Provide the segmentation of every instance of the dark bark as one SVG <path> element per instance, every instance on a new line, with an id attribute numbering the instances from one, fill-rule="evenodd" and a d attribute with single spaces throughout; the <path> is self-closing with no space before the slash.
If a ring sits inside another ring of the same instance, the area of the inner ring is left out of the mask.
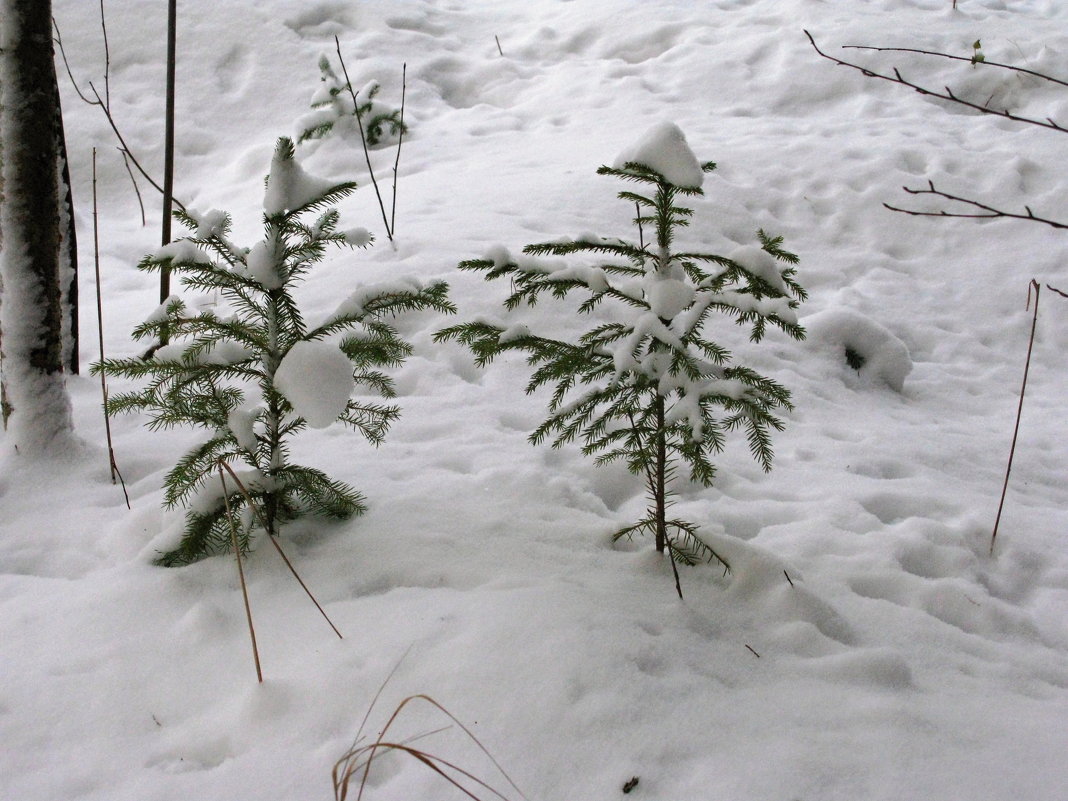
<path id="1" fill-rule="evenodd" d="M 79 304 L 78 281 L 78 258 L 76 228 L 74 213 L 74 206 L 65 136 L 61 112 L 57 96 L 56 119 L 56 128 L 59 157 L 61 166 L 59 191 L 62 196 L 63 221 L 61 259 L 61 267 L 65 267 L 70 271 L 69 280 L 65 288 L 68 315 L 67 348 L 67 368 L 74 375 L 80 374 L 79 353 Z"/>
<path id="2" fill-rule="evenodd" d="M 167 245 L 171 240 L 171 225 L 173 193 L 174 129 L 176 35 L 176 0 L 168 0 L 168 29 L 167 54 L 165 123 L 163 198 L 162 229 L 161 236 L 162 244 Z M 161 268 L 160 303 L 164 303 L 170 295 L 170 270 L 166 267 Z M 167 342 L 165 335 L 162 341 Z"/>
<path id="3" fill-rule="evenodd" d="M 54 61 L 50 0 L 5 0 L 0 28 L 3 36 L 3 126 L 5 195 L 2 210 L 5 244 L 2 262 L 3 282 L 3 367 L 10 440 L 16 450 L 34 455 L 70 446 L 72 429 L 70 404 L 63 381 L 66 363 L 63 274 L 60 266 L 63 238 L 60 208 L 59 96 Z"/>
<path id="4" fill-rule="evenodd" d="M 5 201 L 17 205 L 17 221 L 21 229 L 18 238 L 26 244 L 29 268 L 37 280 L 33 295 L 29 300 L 40 313 L 44 329 L 39 339 L 28 351 L 29 366 L 44 373 L 54 373 L 63 371 L 62 334 L 63 326 L 59 271 L 60 227 L 57 171 L 58 157 L 56 122 L 59 97 L 53 58 L 50 0 L 12 0 L 11 5 L 22 18 L 21 34 L 12 45 L 12 57 L 19 68 L 5 77 L 13 84 L 9 96 L 22 98 L 23 109 L 7 112 L 14 130 L 5 131 L 9 195 Z M 20 194 L 17 199 L 12 194 L 16 186 Z M 14 232 L 7 231 L 9 238 L 14 238 Z"/>
<path id="5" fill-rule="evenodd" d="M 655 484 L 654 488 L 656 519 L 655 546 L 657 551 L 661 553 L 665 551 L 667 541 L 666 528 L 666 480 L 667 460 L 666 449 L 664 397 L 658 394 L 656 400 L 656 421 L 657 425 L 656 442 L 656 459 L 654 480 Z"/>

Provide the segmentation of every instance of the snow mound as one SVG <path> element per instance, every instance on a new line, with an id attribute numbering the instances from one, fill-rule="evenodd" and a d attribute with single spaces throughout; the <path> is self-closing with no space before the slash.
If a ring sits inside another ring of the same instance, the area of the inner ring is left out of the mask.
<path id="1" fill-rule="evenodd" d="M 654 126 L 636 143 L 619 154 L 613 163 L 614 169 L 623 169 L 627 163 L 639 163 L 649 167 L 659 173 L 675 186 L 689 188 L 701 188 L 704 175 L 696 157 L 688 145 L 684 133 L 676 124 L 663 122 Z"/>
<path id="2" fill-rule="evenodd" d="M 902 392 L 905 378 L 912 370 L 912 361 L 907 347 L 904 342 L 881 324 L 858 312 L 843 308 L 824 310 L 808 317 L 804 321 L 810 340 L 823 349 L 836 352 L 841 362 L 852 368 L 863 378 L 883 381 L 897 392 Z"/>
<path id="3" fill-rule="evenodd" d="M 286 150 L 281 141 L 274 152 L 263 203 L 265 212 L 270 216 L 301 208 L 324 195 L 335 186 L 336 182 L 314 177 L 308 174 Z"/>
<path id="4" fill-rule="evenodd" d="M 345 410 L 353 387 L 352 364 L 335 344 L 319 341 L 303 341 L 295 344 L 283 359 L 275 374 L 274 386 L 292 405 L 297 416 L 304 418 L 312 428 L 325 428 L 335 421 Z"/>

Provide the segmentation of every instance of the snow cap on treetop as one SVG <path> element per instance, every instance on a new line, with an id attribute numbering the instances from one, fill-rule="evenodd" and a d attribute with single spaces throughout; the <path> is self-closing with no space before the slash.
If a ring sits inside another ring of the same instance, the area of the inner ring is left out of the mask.
<path id="1" fill-rule="evenodd" d="M 616 169 L 623 169 L 626 163 L 640 163 L 656 171 L 675 186 L 687 188 L 701 188 L 704 174 L 696 157 L 688 145 L 684 133 L 676 124 L 664 121 L 651 127 L 640 140 L 619 154 L 611 166 Z"/>
<path id="2" fill-rule="evenodd" d="M 333 182 L 308 175 L 295 160 L 293 145 L 289 139 L 280 138 L 276 146 L 267 183 L 264 201 L 265 213 L 272 216 L 297 209 L 315 201 L 335 187 Z"/>

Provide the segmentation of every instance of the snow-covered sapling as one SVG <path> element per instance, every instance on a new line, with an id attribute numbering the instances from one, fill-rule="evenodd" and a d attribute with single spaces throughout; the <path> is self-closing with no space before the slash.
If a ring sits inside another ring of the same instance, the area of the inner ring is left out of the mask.
<path id="1" fill-rule="evenodd" d="M 319 139 L 333 133 L 344 134 L 355 131 L 361 121 L 367 145 L 371 147 L 395 141 L 408 130 L 404 122 L 401 109 L 391 109 L 375 99 L 381 88 L 377 81 L 371 80 L 363 88 L 356 91 L 337 75 L 326 56 L 321 54 L 318 66 L 321 74 L 320 85 L 309 104 L 313 110 L 300 121 L 301 132 L 298 138 L 298 144 L 311 139 Z"/>
<path id="2" fill-rule="evenodd" d="M 616 539 L 646 532 L 654 535 L 656 549 L 683 563 L 722 558 L 698 536 L 695 524 L 667 516 L 679 462 L 688 466 L 690 481 L 710 487 L 716 474 L 710 457 L 724 448 L 727 431 L 743 430 L 755 459 L 768 471 L 772 462 L 770 431 L 783 426 L 775 410 L 791 408 L 789 391 L 778 382 L 732 360 L 731 352 L 707 330 L 716 312 L 750 328 L 749 340 L 760 342 L 769 323 L 797 340 L 805 336 L 794 311 L 806 294 L 794 279 L 796 256 L 781 249 L 781 239 L 758 232 L 759 245 L 739 248 L 727 257 L 675 248 L 675 234 L 691 220 L 693 210 L 677 205 L 679 197 L 702 195 L 703 174 L 714 170 L 714 163 L 699 164 L 677 125 L 662 123 L 600 173 L 649 187 L 646 194 L 624 190 L 618 196 L 637 210 L 638 242 L 588 236 L 525 246 L 523 257 L 513 258 L 501 247 L 482 259 L 462 262 L 459 269 L 485 272 L 487 280 L 506 277 L 514 290 L 504 303 L 508 310 L 535 303 L 544 293 L 563 300 L 571 291 L 585 296 L 577 310 L 586 314 L 598 309 L 601 322 L 572 342 L 541 336 L 523 326 L 476 320 L 438 331 L 438 340 L 455 340 L 470 347 L 480 367 L 507 351 L 524 351 L 534 371 L 526 391 L 553 384 L 548 416 L 529 437 L 534 444 L 549 440 L 557 448 L 580 437 L 585 455 L 595 455 L 598 465 L 622 460 L 632 473 L 645 476 L 649 505 L 645 518 L 616 532 Z M 584 264 L 543 257 L 588 256 Z"/>
<path id="3" fill-rule="evenodd" d="M 248 249 L 229 241 L 230 219 L 224 212 L 179 212 L 175 215 L 194 232 L 142 260 L 138 269 L 156 271 L 168 266 L 187 289 L 221 298 L 225 310 L 193 309 L 174 295 L 133 332 L 136 339 L 171 340 L 148 358 L 108 359 L 93 367 L 110 375 L 150 380 L 143 389 L 110 396 L 108 412 L 148 412 L 152 429 L 186 425 L 208 430 L 209 436 L 180 459 L 165 479 L 165 504 L 187 506 L 186 528 L 179 546 L 159 557 L 162 565 L 184 564 L 228 548 L 230 537 L 225 505 L 244 512 L 239 541 L 244 549 L 261 516 L 269 536 L 278 535 L 280 523 L 308 513 L 341 520 L 364 511 L 362 495 L 317 469 L 290 463 L 289 440 L 307 427 L 324 428 L 339 421 L 378 445 L 400 411 L 369 396 L 393 397 L 393 382 L 380 368 L 398 365 L 412 350 L 388 321 L 400 313 L 423 308 L 452 313 L 445 283 L 422 286 L 410 280 L 359 288 L 332 314 L 314 326 L 307 325 L 293 293 L 329 245 L 365 247 L 373 239 L 365 229 L 338 231 L 339 213 L 329 205 L 354 191 L 355 183 L 335 183 L 311 177 L 295 162 L 293 142 L 283 137 L 275 149 L 264 200 L 264 238 Z M 219 460 L 245 465 L 241 479 L 260 514 L 251 514 L 245 495 L 230 481 L 224 486 L 216 472 Z"/>

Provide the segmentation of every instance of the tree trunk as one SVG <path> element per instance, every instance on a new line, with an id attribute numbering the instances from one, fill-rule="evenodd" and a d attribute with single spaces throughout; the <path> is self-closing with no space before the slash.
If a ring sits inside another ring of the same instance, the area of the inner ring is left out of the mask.
<path id="1" fill-rule="evenodd" d="M 41 454 L 71 443 L 72 425 L 70 401 L 64 384 L 63 307 L 60 274 L 61 236 L 59 186 L 59 97 L 53 58 L 51 0 L 0 0 L 0 82 L 3 94 L 0 134 L 4 141 L 4 202 L 0 210 L 4 239 L 0 270 L 4 294 L 0 314 L 0 329 L 3 333 L 3 364 L 7 398 L 11 406 L 7 440 L 23 453 Z"/>
<path id="2" fill-rule="evenodd" d="M 665 429 L 665 406 L 663 396 L 658 394 L 655 402 L 657 428 L 656 441 L 656 447 L 655 484 L 654 488 L 656 520 L 655 545 L 657 552 L 664 553 L 666 546 L 666 469 L 667 465 Z"/>
<path id="3" fill-rule="evenodd" d="M 76 375 L 80 373 L 79 342 L 78 252 L 73 197 L 64 129 L 57 94 L 56 125 L 59 161 L 59 192 L 61 232 L 60 275 L 64 308 L 67 319 L 64 334 L 64 362 L 70 373 Z"/>

